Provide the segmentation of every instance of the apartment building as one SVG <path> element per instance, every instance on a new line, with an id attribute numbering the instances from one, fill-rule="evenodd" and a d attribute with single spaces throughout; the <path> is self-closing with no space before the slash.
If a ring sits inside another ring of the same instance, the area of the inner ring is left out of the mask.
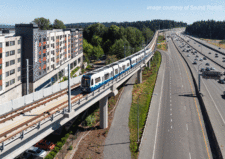
<path id="1" fill-rule="evenodd" d="M 10 34 L 9 31 L 3 31 L 3 32 L 0 36 L 0 103 L 4 103 L 16 98 L 21 97 L 22 95 L 21 73 L 21 37 L 19 36 L 14 36 L 14 34 Z"/>
<path id="2" fill-rule="evenodd" d="M 82 29 L 70 29 L 64 30 L 60 29 L 46 30 L 40 30 L 36 24 L 15 24 L 15 36 L 21 36 L 22 42 L 22 67 L 25 68 L 27 64 L 26 59 L 30 60 L 29 61 L 29 92 L 33 92 L 39 90 L 43 88 L 47 85 L 53 80 L 58 80 L 59 76 L 64 75 L 68 68 L 67 67 L 69 63 L 71 68 L 79 66 L 83 63 L 83 42 Z M 23 87 L 23 95 L 27 93 L 26 90 L 26 78 L 22 79 Z M 22 72 L 22 77 L 27 75 L 26 68 Z"/>

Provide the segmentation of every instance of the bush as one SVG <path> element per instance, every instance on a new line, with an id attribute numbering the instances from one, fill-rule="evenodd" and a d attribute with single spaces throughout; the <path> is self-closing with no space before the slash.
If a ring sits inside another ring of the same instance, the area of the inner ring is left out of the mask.
<path id="1" fill-rule="evenodd" d="M 45 158 L 46 159 L 53 159 L 54 157 L 52 155 L 48 154 Z"/>
<path id="2" fill-rule="evenodd" d="M 56 145 L 59 149 L 61 149 L 63 145 L 63 143 L 61 142 L 57 142 Z"/>
<path id="3" fill-rule="evenodd" d="M 55 147 L 54 150 L 54 152 L 58 153 L 60 149 L 59 147 Z"/>
<path id="4" fill-rule="evenodd" d="M 91 65 L 87 65 L 86 69 L 90 69 L 91 67 Z"/>
<path id="5" fill-rule="evenodd" d="M 52 151 L 48 154 L 50 155 L 54 158 L 56 155 L 57 154 L 53 151 Z"/>
<path id="6" fill-rule="evenodd" d="M 61 138 L 61 141 L 64 145 L 65 143 L 67 139 L 68 138 L 65 137 Z"/>
<path id="7" fill-rule="evenodd" d="M 68 150 L 72 150 L 74 148 L 71 146 L 69 146 Z"/>
<path id="8" fill-rule="evenodd" d="M 67 133 L 65 136 L 66 139 L 69 137 L 70 133 Z"/>
<path id="9" fill-rule="evenodd" d="M 94 114 L 90 114 L 85 120 L 85 121 L 88 127 L 89 126 L 93 126 L 91 125 L 95 122 L 95 118 Z"/>

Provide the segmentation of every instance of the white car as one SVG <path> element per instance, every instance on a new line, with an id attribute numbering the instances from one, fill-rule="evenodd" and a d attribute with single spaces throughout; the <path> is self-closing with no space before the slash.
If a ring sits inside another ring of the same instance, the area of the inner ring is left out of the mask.
<path id="1" fill-rule="evenodd" d="M 188 57 L 190 57 L 189 53 L 187 56 Z"/>
<path id="2" fill-rule="evenodd" d="M 34 156 L 41 157 L 39 158 L 44 158 L 47 154 L 47 152 L 37 147 L 32 146 L 31 148 L 30 146 L 30 148 L 26 150 L 26 153 L 30 154 Z"/>

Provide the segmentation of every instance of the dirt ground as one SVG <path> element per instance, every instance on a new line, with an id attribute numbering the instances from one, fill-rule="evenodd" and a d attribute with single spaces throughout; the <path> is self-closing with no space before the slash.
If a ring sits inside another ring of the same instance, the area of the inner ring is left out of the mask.
<path id="1" fill-rule="evenodd" d="M 87 131 L 82 132 L 79 136 L 81 135 L 88 134 L 87 136 L 84 137 L 79 144 L 78 149 L 77 148 L 75 155 L 74 153 L 73 159 L 100 159 L 104 158 L 104 155 L 103 155 L 105 140 L 106 138 L 112 122 L 113 120 L 114 113 L 117 102 L 123 90 L 123 88 L 120 88 L 119 91 L 118 95 L 115 97 L 110 97 L 112 98 L 108 100 L 109 104 L 107 105 L 109 105 L 108 112 L 109 110 L 108 123 L 108 128 L 106 129 L 100 129 L 99 127 L 99 123 L 97 123 L 95 127 L 89 128 L 88 127 Z M 99 118 L 96 120 L 99 121 Z M 90 132 L 88 133 L 88 129 Z"/>

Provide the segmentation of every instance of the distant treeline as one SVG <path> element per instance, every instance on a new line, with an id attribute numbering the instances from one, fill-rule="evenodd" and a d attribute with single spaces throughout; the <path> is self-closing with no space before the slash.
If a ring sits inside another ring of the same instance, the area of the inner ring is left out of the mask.
<path id="1" fill-rule="evenodd" d="M 111 25 L 115 25 L 120 27 L 121 26 L 125 28 L 128 27 L 135 27 L 140 30 L 141 30 L 146 27 L 151 29 L 151 30 L 155 32 L 156 30 L 161 29 L 166 29 L 180 27 L 186 27 L 187 25 L 187 23 L 172 21 L 174 20 L 151 20 L 153 21 L 148 20 L 147 21 L 143 21 L 129 22 L 119 22 L 121 23 L 114 22 L 106 23 L 108 22 L 102 23 L 100 23 L 106 26 L 106 27 L 110 27 Z M 66 27 L 69 28 L 84 28 L 88 26 L 97 23 L 73 23 L 71 24 L 66 24 Z"/>
<path id="2" fill-rule="evenodd" d="M 192 24 L 186 27 L 186 33 L 197 36 L 202 38 L 219 39 L 225 39 L 225 21 L 219 21 L 210 20 L 206 21 L 199 21 L 195 22 Z"/>

